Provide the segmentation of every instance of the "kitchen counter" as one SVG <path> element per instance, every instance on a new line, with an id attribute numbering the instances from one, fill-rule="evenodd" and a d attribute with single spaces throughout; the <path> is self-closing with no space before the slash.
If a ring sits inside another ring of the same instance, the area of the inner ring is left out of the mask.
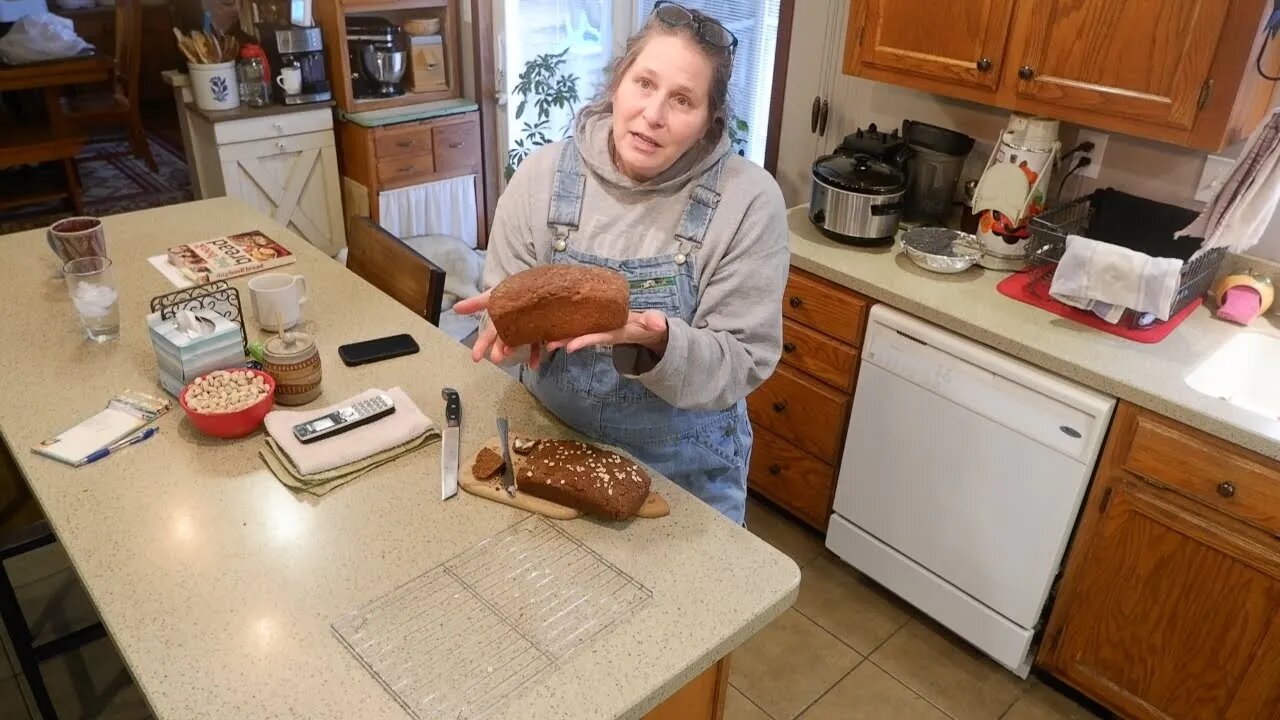
<path id="1" fill-rule="evenodd" d="M 443 420 L 442 385 L 462 394 L 462 465 L 493 434 L 497 415 L 509 416 L 513 431 L 566 437 L 569 433 L 505 372 L 489 364 L 472 364 L 469 351 L 268 217 L 229 197 L 104 218 L 108 244 L 120 282 L 122 329 L 120 340 L 97 346 L 84 340 L 42 229 L 0 237 L 7 250 L 9 282 L 0 288 L 0 365 L 8 390 L 0 396 L 0 430 L 140 689 L 161 720 L 287 718 L 404 719 L 406 713 L 334 635 L 330 623 L 528 516 L 521 511 L 464 494 L 440 502 L 439 443 L 401 458 L 321 498 L 294 494 L 271 475 L 257 455 L 263 435 L 225 442 L 195 432 L 176 403 L 153 439 L 76 470 L 30 452 L 29 447 L 99 410 L 113 394 L 129 389 L 159 393 L 155 361 L 143 317 L 150 298 L 173 289 L 144 259 L 176 244 L 258 228 L 282 242 L 299 256 L 284 272 L 305 274 L 310 297 L 306 308 L 321 350 L 324 392 L 311 406 L 326 406 L 370 387 L 402 387 L 430 418 Z M 784 612 L 796 596 L 800 573 L 795 563 L 662 477 L 654 480 L 673 510 L 668 518 L 616 524 L 577 519 L 559 525 L 650 590 L 652 597 L 489 717 L 547 720 L 639 717 Z M 339 344 L 405 331 L 421 345 L 420 354 L 348 369 L 336 357 Z M 247 307 L 247 277 L 233 281 Z M 251 323 L 250 340 L 262 336 Z"/>
<path id="2" fill-rule="evenodd" d="M 352 122 L 363 127 L 370 128 L 459 114 L 478 110 L 478 105 L 475 101 L 464 98 L 456 98 L 429 102 L 417 105 L 395 107 L 354 113 L 340 112 L 340 119 Z"/>
<path id="3" fill-rule="evenodd" d="M 793 265 L 1045 369 L 1166 416 L 1272 458 L 1280 460 L 1280 420 L 1270 420 L 1194 390 L 1183 379 L 1205 359 L 1240 331 L 1241 327 L 1213 318 L 1208 307 L 1198 308 L 1162 342 L 1145 345 L 1107 334 L 1001 295 L 995 286 L 1009 274 L 976 267 L 954 275 L 932 273 L 916 266 L 899 248 L 864 249 L 841 245 L 826 238 L 808 221 L 806 205 L 788 211 Z M 1274 314 L 1255 320 L 1248 329 L 1280 336 Z"/>

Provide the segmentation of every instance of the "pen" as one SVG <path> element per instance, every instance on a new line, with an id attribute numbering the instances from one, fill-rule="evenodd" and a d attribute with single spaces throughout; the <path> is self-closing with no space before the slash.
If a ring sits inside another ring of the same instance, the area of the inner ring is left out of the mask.
<path id="1" fill-rule="evenodd" d="M 118 451 L 124 448 L 141 442 L 151 437 L 160 431 L 158 427 L 149 427 L 141 433 L 118 441 L 87 456 L 79 465 L 84 465 L 95 462 L 108 456 L 113 452 Z"/>

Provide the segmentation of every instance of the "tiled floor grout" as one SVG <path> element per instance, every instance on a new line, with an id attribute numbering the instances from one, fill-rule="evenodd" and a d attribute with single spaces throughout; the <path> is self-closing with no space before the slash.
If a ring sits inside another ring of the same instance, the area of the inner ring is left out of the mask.
<path id="1" fill-rule="evenodd" d="M 852 668 L 799 712 L 796 717 L 800 718 L 846 679 L 859 667 L 865 662 L 869 662 L 869 657 L 864 656 Z"/>
<path id="2" fill-rule="evenodd" d="M 748 696 L 748 695 L 730 681 L 729 685 L 741 695 L 748 702 L 771 720 L 776 720 L 774 716 Z"/>

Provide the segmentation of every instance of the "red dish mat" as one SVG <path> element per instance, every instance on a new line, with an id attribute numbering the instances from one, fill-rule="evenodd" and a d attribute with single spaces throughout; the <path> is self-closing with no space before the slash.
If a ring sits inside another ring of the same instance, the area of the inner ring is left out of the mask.
<path id="1" fill-rule="evenodd" d="M 1121 325 L 1110 324 L 1090 312 L 1067 305 L 1051 297 L 1043 290 L 1038 292 L 1030 287 L 1039 280 L 1044 286 L 1043 275 L 1053 270 L 1054 265 L 1013 274 L 999 283 L 996 288 L 1001 294 L 1095 329 L 1136 342 L 1150 344 L 1157 343 L 1164 339 L 1203 302 L 1199 297 L 1166 322 L 1158 323 L 1146 328 L 1136 329 Z"/>

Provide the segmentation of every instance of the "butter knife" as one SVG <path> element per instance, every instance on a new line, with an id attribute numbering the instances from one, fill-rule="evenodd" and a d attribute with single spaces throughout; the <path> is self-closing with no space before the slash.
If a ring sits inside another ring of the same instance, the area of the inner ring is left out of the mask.
<path id="1" fill-rule="evenodd" d="M 516 496 L 515 479 L 509 449 L 509 432 L 508 421 L 504 416 L 497 419 L 498 430 L 504 468 L 502 478 L 502 484 L 508 495 L 513 498 Z"/>
<path id="2" fill-rule="evenodd" d="M 446 500 L 457 494 L 458 486 L 460 431 L 461 406 L 459 393 L 451 388 L 446 387 L 441 390 L 445 403 L 445 418 L 446 424 L 442 434 L 441 463 L 441 500 Z"/>

